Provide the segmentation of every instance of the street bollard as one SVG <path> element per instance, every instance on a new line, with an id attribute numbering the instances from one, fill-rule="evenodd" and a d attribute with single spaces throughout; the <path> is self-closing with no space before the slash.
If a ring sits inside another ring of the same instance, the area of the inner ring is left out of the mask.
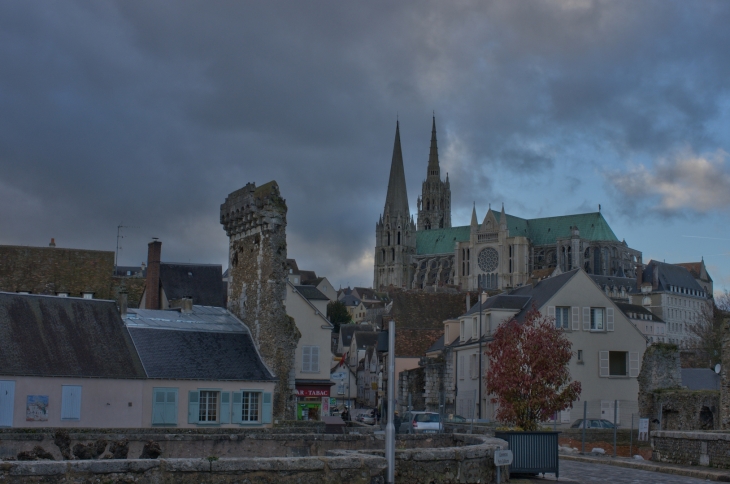
<path id="1" fill-rule="evenodd" d="M 617 422 L 617 414 L 618 400 L 614 400 L 614 417 L 613 421 L 614 427 L 614 436 L 613 449 L 614 447 L 613 457 L 617 457 Z"/>

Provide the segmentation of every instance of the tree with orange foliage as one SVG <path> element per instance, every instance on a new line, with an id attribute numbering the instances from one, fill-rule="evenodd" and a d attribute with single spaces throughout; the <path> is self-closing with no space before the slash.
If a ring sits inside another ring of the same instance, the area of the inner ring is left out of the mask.
<path id="1" fill-rule="evenodd" d="M 496 417 L 499 421 L 511 423 L 526 431 L 537 430 L 540 424 L 558 412 L 572 407 L 572 402 L 579 398 L 581 390 L 580 382 L 571 382 L 568 365 L 572 355 L 570 342 L 560 329 L 555 327 L 554 318 L 543 316 L 533 306 L 522 324 L 513 318 L 499 326 L 494 335 L 494 339 L 488 346 L 489 369 L 486 376 L 487 391 L 493 395 L 492 402 L 498 404 Z"/>

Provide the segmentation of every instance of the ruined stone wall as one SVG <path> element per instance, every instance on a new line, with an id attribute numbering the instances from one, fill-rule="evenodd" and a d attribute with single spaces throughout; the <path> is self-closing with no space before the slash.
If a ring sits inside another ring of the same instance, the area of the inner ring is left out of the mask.
<path id="1" fill-rule="evenodd" d="M 720 410 L 720 424 L 722 430 L 730 430 L 730 376 L 728 372 L 730 369 L 730 324 L 726 321 L 723 327 L 723 334 L 720 376 L 721 380 L 720 395 L 721 393 Z"/>
<path id="2" fill-rule="evenodd" d="M 399 382 L 398 395 L 398 406 L 401 412 L 407 411 L 410 393 L 412 409 L 418 411 L 426 410 L 426 405 L 424 397 L 424 367 L 419 367 L 413 369 L 400 372 L 398 382 Z"/>
<path id="3" fill-rule="evenodd" d="M 654 391 L 665 389 L 681 389 L 681 365 L 679 351 L 675 345 L 659 343 L 648 347 L 645 352 L 638 380 L 639 386 L 638 402 L 640 416 L 649 417 L 652 421 L 659 418 L 659 408 L 655 406 Z M 652 423 L 652 428 L 658 428 Z"/>
<path id="4" fill-rule="evenodd" d="M 273 181 L 257 188 L 253 182 L 230 194 L 222 205 L 220 221 L 229 238 L 229 262 L 228 309 L 245 323 L 250 329 L 264 361 L 278 379 L 274 394 L 273 413 L 275 419 L 294 419 L 295 411 L 294 361 L 297 344 L 301 336 L 293 320 L 286 313 L 285 305 L 287 272 L 286 218 L 287 208 L 285 201 L 280 195 L 278 185 Z"/>
<path id="5" fill-rule="evenodd" d="M 721 468 L 730 468 L 730 434 L 711 432 L 692 432 L 658 431 L 651 434 L 652 460 L 685 465 L 697 465 Z"/>

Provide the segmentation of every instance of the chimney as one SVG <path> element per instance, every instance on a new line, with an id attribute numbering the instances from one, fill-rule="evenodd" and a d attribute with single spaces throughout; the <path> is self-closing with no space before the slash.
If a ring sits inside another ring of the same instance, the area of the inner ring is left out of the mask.
<path id="1" fill-rule="evenodd" d="M 145 306 L 146 309 L 161 309 L 160 302 L 160 270 L 161 242 L 155 239 L 148 244 L 148 251 Z"/>
<path id="2" fill-rule="evenodd" d="M 51 238 L 51 242 L 49 243 L 49 247 L 56 247 L 55 240 L 55 238 Z"/>
<path id="3" fill-rule="evenodd" d="M 637 289 L 640 289 L 642 285 L 643 281 L 643 265 L 637 262 L 636 267 L 636 279 Z"/>
<path id="4" fill-rule="evenodd" d="M 471 307 L 470 296 L 470 292 L 467 292 L 466 297 L 466 312 L 468 312 Z"/>
<path id="5" fill-rule="evenodd" d="M 651 283 L 652 283 L 652 290 L 656 291 L 658 288 L 659 276 L 658 271 L 659 273 L 659 265 L 655 264 L 653 268 L 653 275 Z"/>
<path id="6" fill-rule="evenodd" d="M 120 292 L 118 298 L 119 309 L 121 318 L 123 319 L 127 316 L 128 304 L 128 294 L 125 292 Z"/>
<path id="7" fill-rule="evenodd" d="M 487 293 L 484 291 L 482 291 L 480 296 L 480 300 L 482 304 L 487 301 Z"/>
<path id="8" fill-rule="evenodd" d="M 181 305 L 181 313 L 189 314 L 193 312 L 193 299 L 188 297 L 189 298 L 182 298 Z"/>

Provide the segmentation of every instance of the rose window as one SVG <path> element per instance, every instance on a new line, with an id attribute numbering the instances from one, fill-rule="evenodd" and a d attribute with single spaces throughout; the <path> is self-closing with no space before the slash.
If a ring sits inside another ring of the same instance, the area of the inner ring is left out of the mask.
<path id="1" fill-rule="evenodd" d="M 478 259 L 478 264 L 480 269 L 485 272 L 490 272 L 494 271 L 497 267 L 499 258 L 498 253 L 494 248 L 486 248 L 479 252 Z"/>

